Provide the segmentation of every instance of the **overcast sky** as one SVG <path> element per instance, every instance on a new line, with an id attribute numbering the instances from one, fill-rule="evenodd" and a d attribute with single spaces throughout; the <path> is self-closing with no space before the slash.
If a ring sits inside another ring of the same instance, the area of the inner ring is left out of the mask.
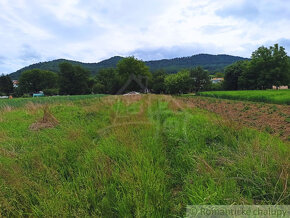
<path id="1" fill-rule="evenodd" d="M 236 56 L 250 57 L 252 51 L 263 45 L 268 46 L 278 42 L 285 47 L 289 56 L 290 52 L 290 0 L 0 0 L 0 73 L 10 73 L 24 66 L 41 61 L 46 61 L 61 58 L 90 62 L 97 62 L 116 55 L 127 56 L 131 55 L 144 60 L 148 60 L 188 56 L 201 53 L 238 55 Z"/>

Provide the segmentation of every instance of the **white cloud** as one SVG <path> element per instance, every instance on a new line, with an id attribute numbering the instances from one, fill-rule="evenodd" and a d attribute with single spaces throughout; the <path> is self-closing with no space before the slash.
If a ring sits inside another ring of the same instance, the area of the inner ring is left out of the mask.
<path id="1" fill-rule="evenodd" d="M 185 56 L 200 53 L 211 53 L 216 54 L 220 53 L 237 55 L 249 57 L 252 51 L 262 44 L 268 45 L 269 42 L 284 42 L 289 50 L 288 42 L 290 38 L 290 31 L 287 27 L 290 19 L 290 4 L 288 0 L 259 0 L 255 1 L 245 0 L 181 0 L 149 0 L 143 1 L 127 0 L 11 0 L 0 0 L 0 40 L 1 44 L 0 57 L 0 72 L 9 73 L 22 67 L 35 62 L 49 60 L 57 58 L 66 58 L 89 62 L 96 62 L 114 55 L 135 55 L 140 58 L 146 59 L 169 58 L 176 56 Z"/>

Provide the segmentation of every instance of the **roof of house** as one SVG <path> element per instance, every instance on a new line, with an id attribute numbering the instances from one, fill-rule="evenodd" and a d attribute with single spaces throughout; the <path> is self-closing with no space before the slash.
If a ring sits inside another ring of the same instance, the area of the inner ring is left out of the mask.
<path id="1" fill-rule="evenodd" d="M 224 80 L 224 78 L 213 78 L 210 80 Z"/>

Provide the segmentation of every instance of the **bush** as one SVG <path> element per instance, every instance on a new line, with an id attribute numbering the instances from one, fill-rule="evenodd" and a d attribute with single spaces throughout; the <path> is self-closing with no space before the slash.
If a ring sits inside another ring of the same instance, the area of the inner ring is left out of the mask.
<path id="1" fill-rule="evenodd" d="M 96 83 L 93 88 L 93 93 L 97 94 L 104 93 L 105 93 L 105 86 L 104 85 L 100 83 Z"/>
<path id="2" fill-rule="evenodd" d="M 51 96 L 60 94 L 59 93 L 59 89 L 55 88 L 53 89 L 47 89 L 43 90 L 43 91 L 46 96 Z"/>
<path id="3" fill-rule="evenodd" d="M 26 93 L 22 95 L 23 98 L 27 98 L 31 97 L 31 95 Z"/>
<path id="4" fill-rule="evenodd" d="M 224 86 L 223 82 L 219 82 L 221 83 L 214 83 L 216 84 L 212 83 L 211 83 L 208 89 L 208 91 L 220 91 L 224 90 Z"/>
<path id="5" fill-rule="evenodd" d="M 21 88 L 17 87 L 14 89 L 13 96 L 14 97 L 21 97 L 23 94 L 23 90 L 22 92 Z"/>

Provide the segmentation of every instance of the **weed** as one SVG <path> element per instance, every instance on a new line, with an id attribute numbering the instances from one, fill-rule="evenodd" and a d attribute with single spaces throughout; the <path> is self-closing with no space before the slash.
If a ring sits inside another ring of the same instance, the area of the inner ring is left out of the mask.
<path id="1" fill-rule="evenodd" d="M 273 134 L 275 132 L 270 126 L 266 126 L 265 129 L 265 131 L 269 133 L 269 134 Z"/>
<path id="2" fill-rule="evenodd" d="M 288 115 L 284 114 L 286 113 L 278 112 L 279 115 L 283 117 L 286 117 Z"/>
<path id="3" fill-rule="evenodd" d="M 251 109 L 247 104 L 242 110 L 242 112 L 244 112 Z"/>

